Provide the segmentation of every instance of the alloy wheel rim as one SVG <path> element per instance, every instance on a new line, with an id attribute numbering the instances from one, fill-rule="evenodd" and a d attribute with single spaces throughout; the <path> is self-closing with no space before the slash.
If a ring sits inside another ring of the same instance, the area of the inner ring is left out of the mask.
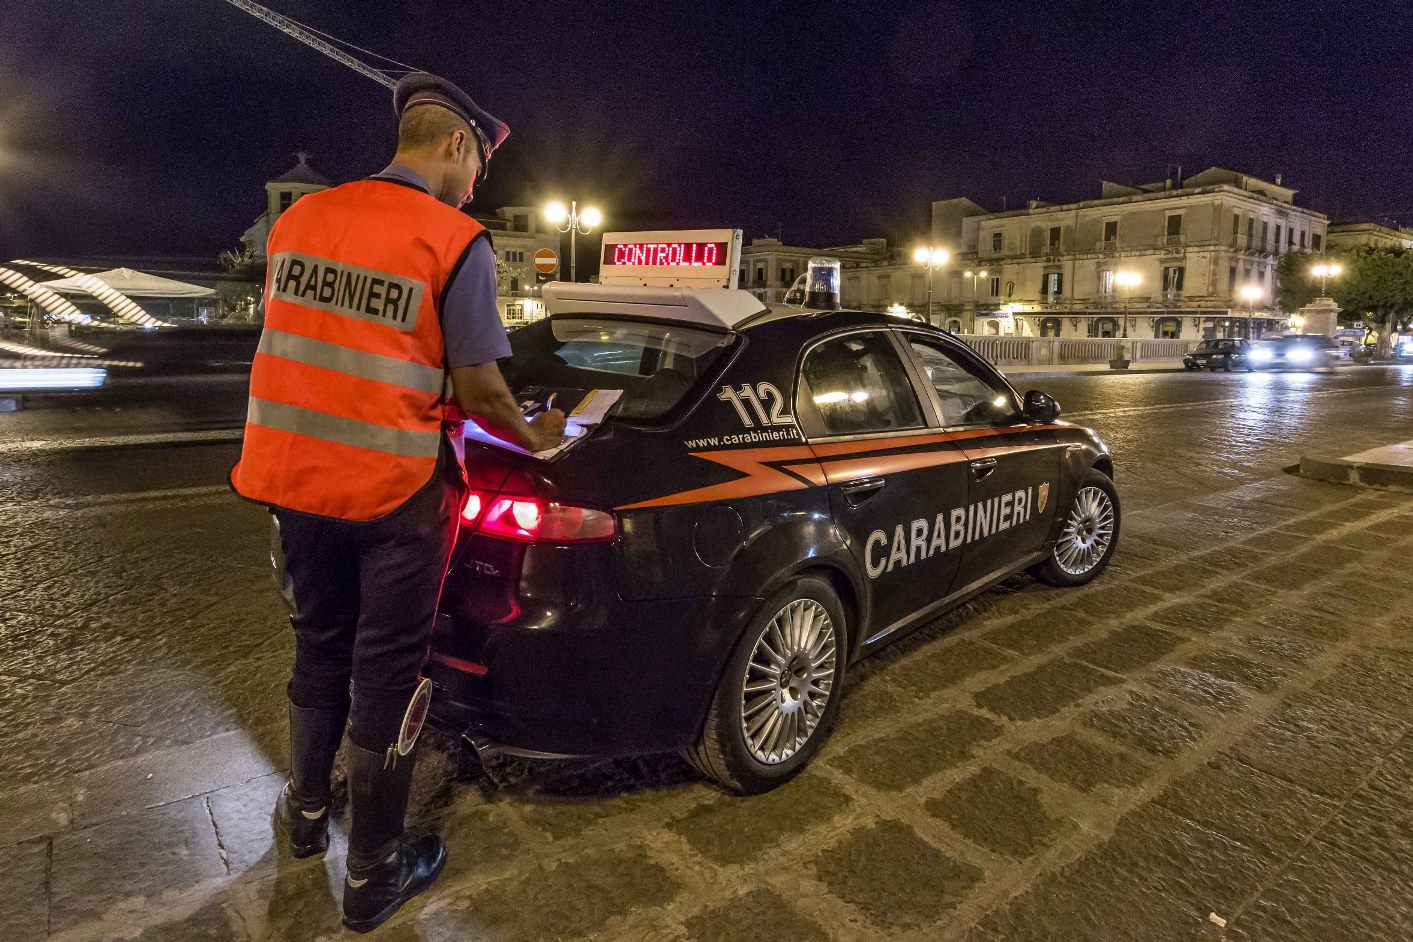
<path id="1" fill-rule="evenodd" d="M 1054 551 L 1055 562 L 1067 575 L 1080 576 L 1092 570 L 1104 557 L 1113 539 L 1115 513 L 1112 500 L 1104 490 L 1095 486 L 1085 486 L 1076 496 Z"/>
<path id="2" fill-rule="evenodd" d="M 833 691 L 837 654 L 835 629 L 831 616 L 817 600 L 806 598 L 789 602 L 772 619 L 759 636 L 746 667 L 740 709 L 741 728 L 748 749 L 756 760 L 771 765 L 782 763 L 802 749 L 818 727 Z"/>

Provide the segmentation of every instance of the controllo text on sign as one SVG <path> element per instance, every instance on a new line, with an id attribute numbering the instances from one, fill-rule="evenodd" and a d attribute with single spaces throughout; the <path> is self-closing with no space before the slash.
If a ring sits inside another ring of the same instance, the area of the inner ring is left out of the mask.
<path id="1" fill-rule="evenodd" d="M 425 286 L 423 282 L 384 272 L 334 261 L 296 252 L 280 252 L 271 259 L 270 297 L 332 313 L 377 322 L 405 332 L 414 329 Z"/>
<path id="2" fill-rule="evenodd" d="M 714 267 L 724 264 L 727 247 L 725 242 L 638 242 L 634 243 L 605 243 L 603 264 L 610 265 L 668 267 Z"/>

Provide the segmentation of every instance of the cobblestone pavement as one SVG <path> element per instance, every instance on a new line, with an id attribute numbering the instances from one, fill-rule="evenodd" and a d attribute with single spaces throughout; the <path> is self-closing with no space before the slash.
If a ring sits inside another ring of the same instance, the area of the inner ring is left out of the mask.
<path id="1" fill-rule="evenodd" d="M 1052 590 L 1018 578 L 884 651 L 851 673 L 839 726 L 820 759 L 793 783 L 765 796 L 737 799 L 705 785 L 674 757 L 575 765 L 474 765 L 446 742 L 428 737 L 417 773 L 414 818 L 445 833 L 452 857 L 438 886 L 373 936 L 393 940 L 730 940 L 763 938 L 869 940 L 1406 940 L 1413 932 L 1413 592 L 1405 561 L 1413 545 L 1413 499 L 1281 476 L 1266 462 L 1226 489 L 1194 485 L 1167 502 L 1150 489 L 1154 475 L 1181 482 L 1184 454 L 1139 481 L 1126 481 L 1120 448 L 1120 483 L 1130 501 L 1119 553 L 1107 575 L 1083 590 Z M 268 817 L 284 766 L 283 688 L 292 642 L 267 576 L 263 514 L 220 494 L 0 510 L 0 705 L 0 793 L 0 939 L 337 939 L 342 833 L 327 858 L 295 862 L 274 845 Z M 1161 450 L 1135 431 L 1134 451 Z M 1206 455 L 1186 466 L 1206 475 Z"/>

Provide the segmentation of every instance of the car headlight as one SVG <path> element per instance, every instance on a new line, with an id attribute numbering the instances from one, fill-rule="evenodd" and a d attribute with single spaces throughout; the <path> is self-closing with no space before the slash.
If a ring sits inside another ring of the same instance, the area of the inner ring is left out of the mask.
<path id="1" fill-rule="evenodd" d="M 1271 351 L 1267 349 L 1256 349 L 1251 354 L 1251 359 L 1258 361 L 1269 361 L 1273 355 Z"/>
<path id="2" fill-rule="evenodd" d="M 1307 348 L 1301 347 L 1297 347 L 1288 351 L 1287 360 L 1293 363 L 1300 364 L 1310 363 L 1314 357 L 1313 351 Z"/>

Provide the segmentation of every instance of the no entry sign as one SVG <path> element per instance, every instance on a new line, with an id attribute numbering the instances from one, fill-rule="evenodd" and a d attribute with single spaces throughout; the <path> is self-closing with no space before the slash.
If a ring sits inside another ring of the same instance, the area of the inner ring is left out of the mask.
<path id="1" fill-rule="evenodd" d="M 537 250 L 534 256 L 534 262 L 536 271 L 543 274 L 547 274 L 555 272 L 558 267 L 558 256 L 553 250 L 546 248 L 542 248 Z"/>

